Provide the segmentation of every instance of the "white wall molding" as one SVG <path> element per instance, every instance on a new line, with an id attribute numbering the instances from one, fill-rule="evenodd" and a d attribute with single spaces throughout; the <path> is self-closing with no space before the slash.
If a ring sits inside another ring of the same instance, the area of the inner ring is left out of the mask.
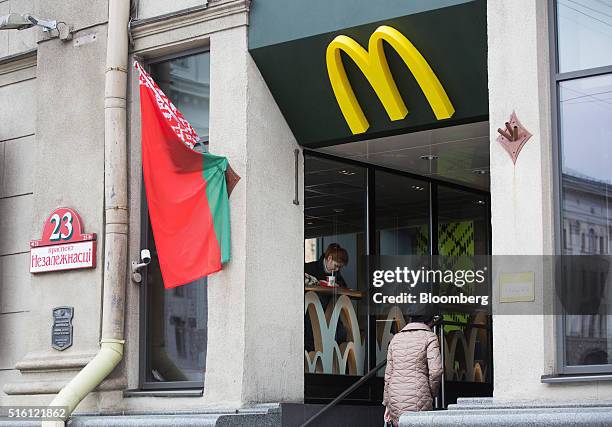
<path id="1" fill-rule="evenodd" d="M 47 354 L 29 354 L 21 360 L 15 365 L 15 369 L 19 369 L 22 373 L 28 371 L 43 371 L 50 370 L 73 369 L 79 369 L 83 367 L 95 357 L 96 353 L 81 354 L 76 354 L 68 356 L 61 356 L 51 357 Z"/>
<path id="2" fill-rule="evenodd" d="M 36 77 L 37 56 L 37 49 L 33 49 L 26 52 L 6 57 L 0 59 L 0 87 L 26 80 L 31 79 Z"/>
<path id="3" fill-rule="evenodd" d="M 54 381 L 25 381 L 17 383 L 9 383 L 4 386 L 4 392 L 8 395 L 28 395 L 51 394 L 56 394 L 71 380 L 69 379 Z M 99 391 L 123 390 L 127 387 L 127 383 L 124 378 L 113 378 L 103 382 L 94 390 Z"/>
<path id="4" fill-rule="evenodd" d="M 248 16 L 250 5 L 250 0 L 232 0 L 227 2 L 210 4 L 206 7 L 200 7 L 196 8 L 133 22 L 132 27 L 132 35 L 134 43 L 132 52 L 138 54 L 159 54 L 158 50 L 162 47 L 168 47 L 182 44 L 181 48 L 190 48 L 194 44 L 203 44 L 202 40 L 206 40 L 211 33 L 229 29 L 239 26 L 248 25 Z M 160 52 L 165 55 L 168 52 Z"/>

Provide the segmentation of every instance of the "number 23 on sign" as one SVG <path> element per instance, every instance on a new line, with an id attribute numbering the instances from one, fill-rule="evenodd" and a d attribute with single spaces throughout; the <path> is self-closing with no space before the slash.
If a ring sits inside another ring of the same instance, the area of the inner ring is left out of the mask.
<path id="1" fill-rule="evenodd" d="M 42 236 L 41 240 L 34 240 L 30 242 L 31 253 L 30 272 L 34 273 L 87 268 L 95 268 L 96 256 L 96 235 L 92 233 L 84 233 L 82 220 L 78 213 L 72 208 L 61 207 L 54 210 L 44 223 Z"/>

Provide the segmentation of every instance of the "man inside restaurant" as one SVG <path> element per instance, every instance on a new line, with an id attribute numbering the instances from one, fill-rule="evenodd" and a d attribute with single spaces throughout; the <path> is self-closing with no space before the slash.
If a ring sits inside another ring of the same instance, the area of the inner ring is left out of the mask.
<path id="1" fill-rule="evenodd" d="M 329 283 L 330 276 L 334 276 L 335 286 L 346 288 L 347 284 L 340 272 L 341 268 L 348 264 L 348 252 L 337 243 L 330 243 L 323 255 L 316 261 L 306 263 L 304 267 L 305 275 L 305 285 L 313 285 L 322 284 L 321 282 Z M 308 352 L 315 350 L 312 325 L 308 315 L 305 315 L 305 348 Z M 347 331 L 341 321 L 337 328 L 335 337 L 337 342 L 344 342 L 347 337 Z M 325 310 L 328 304 L 336 302 L 328 295 L 320 295 L 321 307 Z"/>
<path id="2" fill-rule="evenodd" d="M 328 277 L 331 276 L 335 277 L 335 285 L 342 287 L 347 287 L 346 283 L 340 271 L 341 268 L 348 264 L 348 252 L 337 243 L 331 243 L 328 246 L 323 255 L 316 261 L 306 263 L 304 267 L 304 272 L 318 280 L 328 282 Z"/>

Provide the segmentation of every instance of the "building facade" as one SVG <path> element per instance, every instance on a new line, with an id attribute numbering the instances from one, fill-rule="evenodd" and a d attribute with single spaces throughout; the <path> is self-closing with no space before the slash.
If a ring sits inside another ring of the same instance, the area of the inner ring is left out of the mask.
<path id="1" fill-rule="evenodd" d="M 556 255 L 604 257 L 610 253 L 609 151 L 612 81 L 612 3 L 596 0 L 442 0 L 381 4 L 359 0 L 343 1 L 219 0 L 57 1 L 0 0 L 0 16 L 16 12 L 57 21 L 58 31 L 38 28 L 0 30 L 0 406 L 49 406 L 86 366 L 96 366 L 107 346 L 120 355 L 107 374 L 81 388 L 71 420 L 74 425 L 123 425 L 141 419 L 154 426 L 188 422 L 204 425 L 299 425 L 357 382 L 361 387 L 312 423 L 366 425 L 381 423 L 382 375 L 388 342 L 409 319 L 399 308 L 375 311 L 367 300 L 372 287 L 362 274 L 373 257 L 437 257 L 525 256 L 512 274 L 529 273 L 532 297 L 505 301 L 500 276 L 491 278 L 493 312 L 445 310 L 438 332 L 445 360 L 444 385 L 432 413 L 402 416 L 401 425 L 426 425 L 431 422 L 480 425 L 527 420 L 612 423 L 612 341 L 608 292 L 600 289 L 601 311 L 588 314 L 558 310 L 554 297 L 555 272 L 542 259 Z M 198 150 L 224 155 L 241 178 L 230 196 L 232 260 L 218 273 L 172 290 L 164 288 L 149 220 L 142 173 L 139 83 L 134 60 L 144 66 L 201 137 Z M 77 211 L 85 233 L 96 233 L 95 267 L 32 274 L 31 243 L 42 238 L 44 224 L 59 207 Z M 302 284 L 305 262 L 317 261 L 331 242 L 346 248 L 349 258 L 341 273 L 348 288 L 333 292 Z M 71 313 L 70 343 L 58 344 L 53 313 Z M 507 122 L 517 126 L 517 138 L 500 136 Z M 140 269 L 141 249 L 150 249 L 150 263 Z"/>

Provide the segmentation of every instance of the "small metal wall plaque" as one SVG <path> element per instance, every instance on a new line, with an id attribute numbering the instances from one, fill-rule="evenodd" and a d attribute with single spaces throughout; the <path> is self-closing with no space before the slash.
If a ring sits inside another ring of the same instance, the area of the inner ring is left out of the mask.
<path id="1" fill-rule="evenodd" d="M 63 307 L 59 307 L 53 308 L 53 319 L 54 321 L 52 329 L 52 347 L 57 350 L 62 351 L 72 346 L 73 340 L 73 330 L 72 321 L 74 313 L 74 308 L 65 306 Z"/>
<path id="2" fill-rule="evenodd" d="M 521 124 L 516 115 L 515 111 L 513 111 L 508 122 L 505 122 L 505 129 L 498 128 L 499 135 L 496 140 L 507 152 L 511 158 L 515 165 L 520 152 L 528 140 L 531 138 L 532 134 Z"/>

